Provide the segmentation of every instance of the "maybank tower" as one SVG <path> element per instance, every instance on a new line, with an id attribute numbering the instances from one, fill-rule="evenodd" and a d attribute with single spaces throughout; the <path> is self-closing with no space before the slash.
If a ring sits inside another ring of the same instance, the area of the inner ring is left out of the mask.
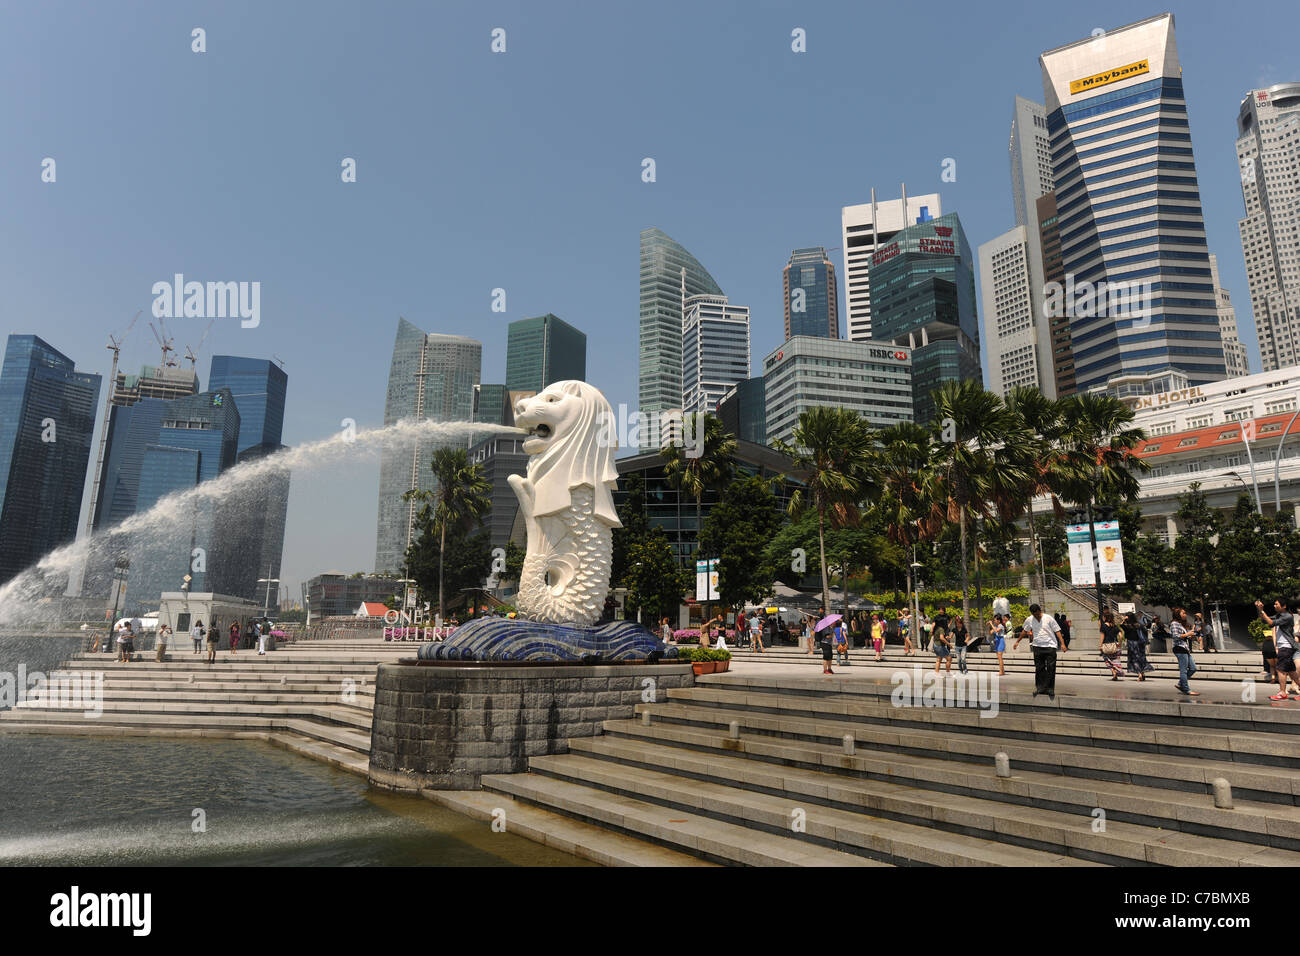
<path id="1" fill-rule="evenodd" d="M 1150 375 L 1172 368 L 1183 371 L 1194 386 L 1225 378 L 1225 363 L 1172 14 L 1164 14 L 1048 51 L 1041 58 L 1065 281 L 1060 289 L 1048 289 L 1043 301 L 1051 316 L 1067 316 L 1079 392 L 1104 385 L 1115 376 Z"/>

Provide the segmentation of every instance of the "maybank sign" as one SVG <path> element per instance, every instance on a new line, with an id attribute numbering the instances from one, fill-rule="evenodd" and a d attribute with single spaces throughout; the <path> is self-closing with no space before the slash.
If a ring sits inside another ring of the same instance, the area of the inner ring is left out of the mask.
<path id="1" fill-rule="evenodd" d="M 1149 63 L 1148 59 L 1143 60 L 1070 82 L 1069 89 L 1072 95 L 1106 85 L 1113 82 L 1149 72 Z"/>

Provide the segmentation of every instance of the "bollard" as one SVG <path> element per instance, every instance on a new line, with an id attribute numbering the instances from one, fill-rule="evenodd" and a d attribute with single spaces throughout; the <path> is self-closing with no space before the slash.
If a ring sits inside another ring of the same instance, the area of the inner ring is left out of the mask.
<path id="1" fill-rule="evenodd" d="M 642 720 L 643 724 L 649 726 L 651 723 L 651 713 L 648 709 L 642 712 Z"/>
<path id="2" fill-rule="evenodd" d="M 738 721 L 731 721 L 729 724 L 729 737 L 734 740 L 740 738 L 740 726 Z"/>
<path id="3" fill-rule="evenodd" d="M 998 777 L 1005 778 L 1010 777 L 1009 756 L 1004 752 L 998 752 L 995 756 L 996 773 Z"/>
<path id="4" fill-rule="evenodd" d="M 280 680 L 281 685 L 285 685 L 287 682 L 287 677 L 282 675 L 281 679 Z"/>
<path id="5" fill-rule="evenodd" d="M 851 734 L 847 734 L 843 736 L 843 753 L 846 755 L 855 755 L 855 737 Z"/>
<path id="6" fill-rule="evenodd" d="M 1228 781 L 1224 778 L 1220 777 L 1215 779 L 1212 783 L 1214 795 L 1214 800 L 1216 808 L 1225 809 L 1233 809 L 1233 804 L 1231 787 Z"/>

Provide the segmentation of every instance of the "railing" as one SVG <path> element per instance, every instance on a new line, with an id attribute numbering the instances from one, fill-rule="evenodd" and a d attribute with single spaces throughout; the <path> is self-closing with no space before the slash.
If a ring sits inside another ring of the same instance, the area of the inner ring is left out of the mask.
<path id="1" fill-rule="evenodd" d="M 1046 589 L 1055 590 L 1068 596 L 1090 610 L 1095 609 L 1099 603 L 1095 589 L 1089 590 L 1077 587 L 1071 582 L 1055 574 L 1047 574 L 1046 579 Z M 1107 595 L 1104 599 L 1105 608 L 1118 613 L 1118 603 L 1114 598 Z"/>

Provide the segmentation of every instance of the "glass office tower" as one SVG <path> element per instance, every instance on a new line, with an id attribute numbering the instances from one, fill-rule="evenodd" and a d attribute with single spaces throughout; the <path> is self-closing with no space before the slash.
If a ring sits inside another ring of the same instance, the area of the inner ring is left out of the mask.
<path id="1" fill-rule="evenodd" d="M 659 229 L 649 228 L 640 233 L 639 388 L 640 413 L 647 419 L 640 430 L 640 448 L 658 449 L 660 414 L 672 409 L 680 409 L 683 389 L 682 360 L 683 299 L 697 295 L 723 295 L 722 290 L 704 268 L 689 252 Z"/>
<path id="2" fill-rule="evenodd" d="M 934 408 L 930 392 L 945 381 L 982 380 L 973 257 L 957 214 L 950 214 L 905 228 L 873 254 L 870 270 L 874 341 L 908 347 L 911 351 L 911 371 L 914 384 L 913 417 L 918 424 L 932 420 Z"/>
<path id="3" fill-rule="evenodd" d="M 76 371 L 72 360 L 35 335 L 10 335 L 0 370 L 0 585 L 49 552 L 76 537 L 101 379 L 99 375 Z"/>
<path id="4" fill-rule="evenodd" d="M 1223 350 L 1172 14 L 1164 14 L 1052 50 L 1041 55 L 1065 285 L 1055 300 L 1050 290 L 1046 298 L 1049 313 L 1064 309 L 1069 318 L 1077 391 L 1103 386 L 1114 376 L 1155 373 L 1172 367 L 1186 373 L 1192 386 L 1225 378 Z"/>
<path id="5" fill-rule="evenodd" d="M 404 319 L 399 319 L 388 381 L 384 421 L 385 427 L 403 420 L 469 422 L 473 420 L 474 388 L 480 381 L 482 343 L 460 335 L 426 334 Z M 407 547 L 411 540 L 419 502 L 402 500 L 404 493 L 413 488 L 432 490 L 435 486 L 431 468 L 433 451 L 440 443 L 416 440 L 402 447 L 386 447 L 381 454 L 376 550 L 376 571 L 402 571 Z"/>
<path id="6" fill-rule="evenodd" d="M 509 324 L 508 329 L 505 385 L 507 390 L 539 392 L 554 382 L 566 380 L 586 381 L 586 334 L 549 313 L 539 317 L 522 319 Z"/>
<path id="7" fill-rule="evenodd" d="M 839 313 L 838 290 L 835 269 L 823 247 L 811 247 L 793 250 L 783 272 L 783 289 L 785 324 L 785 340 L 797 335 L 811 335 L 839 339 Z"/>

